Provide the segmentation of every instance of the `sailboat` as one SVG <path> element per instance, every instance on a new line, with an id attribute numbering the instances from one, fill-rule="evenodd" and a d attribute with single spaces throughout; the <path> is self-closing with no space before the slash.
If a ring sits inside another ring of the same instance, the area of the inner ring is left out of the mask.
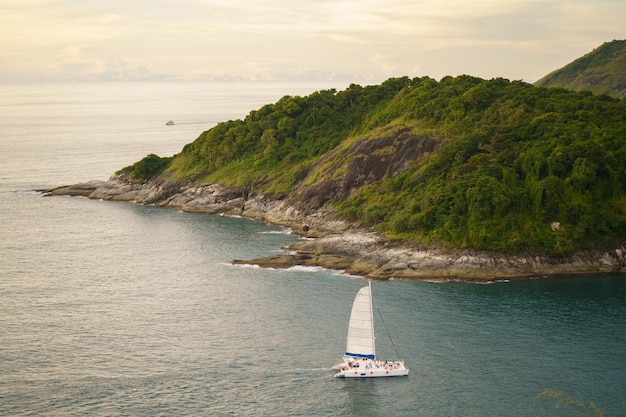
<path id="1" fill-rule="evenodd" d="M 399 360 L 393 361 L 383 361 L 376 357 L 374 324 L 372 303 L 371 280 L 367 286 L 360 289 L 356 296 L 352 307 L 347 338 L 346 351 L 342 362 L 336 363 L 333 369 L 337 371 L 335 378 L 359 378 L 405 376 L 409 374 L 409 369 L 405 367 L 404 361 Z"/>

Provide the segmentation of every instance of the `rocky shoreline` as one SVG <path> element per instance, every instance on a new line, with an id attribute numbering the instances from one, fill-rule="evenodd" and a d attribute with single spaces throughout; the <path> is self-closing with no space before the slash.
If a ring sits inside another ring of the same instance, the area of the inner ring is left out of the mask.
<path id="1" fill-rule="evenodd" d="M 217 184 L 200 184 L 172 178 L 166 175 L 147 181 L 139 181 L 120 175 L 114 175 L 107 181 L 95 181 L 40 191 L 48 195 L 83 196 L 92 199 L 126 201 L 178 208 L 188 212 L 233 214 L 291 228 L 298 235 L 311 238 L 285 248 L 284 254 L 253 260 L 233 260 L 233 264 L 252 264 L 264 267 L 285 268 L 297 265 L 314 266 L 343 270 L 347 273 L 373 279 L 413 279 L 440 282 L 456 281 L 489 282 L 566 275 L 626 274 L 626 246 L 603 252 L 579 252 L 568 258 L 553 258 L 536 254 L 512 255 L 470 250 L 453 250 L 442 247 L 419 247 L 412 245 L 393 244 L 371 231 L 358 228 L 353 224 L 338 218 L 331 209 L 324 207 L 311 211 L 285 196 L 259 194 L 247 188 L 227 187 Z"/>

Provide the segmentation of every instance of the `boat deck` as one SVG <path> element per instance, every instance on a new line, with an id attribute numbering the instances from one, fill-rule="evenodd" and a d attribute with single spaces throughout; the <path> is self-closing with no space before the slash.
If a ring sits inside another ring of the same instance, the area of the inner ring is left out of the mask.
<path id="1" fill-rule="evenodd" d="M 382 361 L 378 359 L 373 359 L 346 357 L 343 362 L 337 363 L 333 369 L 338 370 L 334 377 L 358 378 L 377 377 L 404 376 L 408 375 L 409 371 L 405 366 L 403 361 Z"/>

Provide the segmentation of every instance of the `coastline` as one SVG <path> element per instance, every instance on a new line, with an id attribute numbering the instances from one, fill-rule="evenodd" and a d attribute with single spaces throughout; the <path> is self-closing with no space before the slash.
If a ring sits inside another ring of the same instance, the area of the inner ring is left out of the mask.
<path id="1" fill-rule="evenodd" d="M 362 229 L 337 217 L 331 209 L 322 208 L 309 212 L 287 198 L 278 199 L 274 196 L 259 194 L 247 189 L 216 184 L 197 184 L 164 175 L 149 181 L 141 181 L 115 175 L 106 181 L 95 181 L 38 191 L 47 195 L 83 196 L 92 199 L 127 201 L 166 207 L 175 207 L 187 212 L 236 215 L 291 228 L 295 234 L 312 239 L 296 243 L 284 249 L 284 254 L 252 260 L 233 260 L 232 264 L 246 264 L 277 268 L 288 268 L 294 266 L 315 266 L 344 271 L 348 274 L 377 280 L 396 279 L 408 279 L 438 282 L 477 282 L 482 283 L 572 275 L 626 274 L 626 245 L 607 251 L 582 251 L 565 258 L 554 258 L 538 254 L 510 255 L 484 251 L 451 249 L 439 246 L 420 247 L 408 244 L 393 244 L 370 230 Z"/>

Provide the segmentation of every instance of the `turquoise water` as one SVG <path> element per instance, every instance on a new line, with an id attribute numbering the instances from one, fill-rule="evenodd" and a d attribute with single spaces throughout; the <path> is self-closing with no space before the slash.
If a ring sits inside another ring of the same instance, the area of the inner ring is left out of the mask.
<path id="1" fill-rule="evenodd" d="M 484 285 L 390 281 L 373 283 L 375 301 L 393 337 L 393 346 L 377 316 L 378 354 L 384 359 L 396 359 L 394 346 L 412 371 L 408 378 L 365 380 L 336 380 L 329 369 L 342 355 L 352 299 L 364 280 L 318 269 L 269 270 L 229 265 L 230 260 L 268 255 L 299 239 L 282 228 L 239 218 L 182 213 L 173 209 L 64 197 L 44 197 L 31 189 L 101 178 L 149 153 L 173 154 L 216 120 L 237 117 L 287 93 L 305 94 L 317 89 L 310 85 L 115 84 L 97 85 L 0 87 L 0 168 L 0 415 L 52 415 L 379 416 L 574 416 L 579 409 L 556 407 L 553 400 L 534 398 L 544 390 L 560 390 L 601 407 L 612 417 L 626 414 L 626 279 L 622 277 L 573 277 Z M 166 128 L 169 118 L 181 123 Z"/>

